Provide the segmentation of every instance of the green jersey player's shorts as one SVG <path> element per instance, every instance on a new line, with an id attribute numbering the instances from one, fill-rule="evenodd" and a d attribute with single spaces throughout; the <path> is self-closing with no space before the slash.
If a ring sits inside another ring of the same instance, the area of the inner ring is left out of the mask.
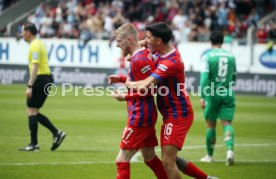
<path id="1" fill-rule="evenodd" d="M 205 119 L 211 120 L 215 120 L 218 118 L 223 120 L 227 120 L 232 121 L 234 117 L 235 109 L 235 95 L 233 90 L 229 90 L 228 88 L 227 92 L 224 93 L 219 95 L 219 94 L 214 93 L 214 95 L 212 96 L 206 96 L 205 99 L 205 104 L 204 115 Z"/>

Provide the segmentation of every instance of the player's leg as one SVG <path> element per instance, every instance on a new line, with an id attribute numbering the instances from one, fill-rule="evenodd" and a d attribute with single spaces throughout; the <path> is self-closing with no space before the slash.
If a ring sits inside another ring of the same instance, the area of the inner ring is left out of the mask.
<path id="1" fill-rule="evenodd" d="M 146 128 L 141 128 L 130 126 L 126 126 L 123 131 L 123 133 L 120 145 L 120 150 L 116 158 L 117 172 L 117 179 L 128 179 L 130 176 L 130 165 L 129 161 L 137 151 L 137 150 L 142 148 L 145 146 L 144 141 L 148 134 Z"/>
<path id="2" fill-rule="evenodd" d="M 35 87 L 37 92 L 36 92 L 39 97 L 37 97 L 40 104 L 40 107 L 42 107 L 48 96 L 49 92 L 49 91 L 51 87 L 49 84 L 52 82 L 50 76 L 46 76 L 40 76 L 38 77 L 40 81 Z M 50 130 L 53 135 L 54 136 L 58 134 L 58 130 L 57 129 L 48 118 L 44 115 L 40 113 L 37 114 L 38 122 L 41 124 L 45 127 Z"/>
<path id="3" fill-rule="evenodd" d="M 162 146 L 162 162 L 167 174 L 169 179 L 181 179 L 181 176 L 176 164 L 176 158 L 179 150 L 180 149 L 173 145 L 166 145 Z"/>
<path id="4" fill-rule="evenodd" d="M 187 133 L 192 124 L 194 117 L 192 113 L 188 118 L 183 119 L 179 119 L 176 123 L 175 119 L 165 120 L 167 121 L 162 124 L 160 135 L 162 150 L 162 161 L 169 178 L 181 178 L 181 176 L 176 164 L 176 159 L 178 151 L 182 149 L 186 136 Z"/>
<path id="5" fill-rule="evenodd" d="M 45 127 L 52 133 L 53 137 L 53 143 L 51 149 L 53 151 L 57 149 L 66 137 L 66 133 L 58 130 L 48 117 L 40 113 L 37 114 L 37 119 L 39 123 Z M 52 76 L 46 75 L 42 75 L 44 76 L 40 76 L 40 82 L 36 87 L 39 95 L 38 100 L 40 104 L 40 107 L 42 107 L 48 96 L 51 86 L 51 85 L 53 82 Z"/>
<path id="6" fill-rule="evenodd" d="M 226 159 L 226 165 L 234 165 L 234 129 L 232 125 L 232 122 L 234 118 L 235 108 L 235 99 L 234 95 L 228 95 L 222 97 L 222 104 L 219 111 L 218 116 L 221 120 L 221 123 L 223 127 L 224 133 L 224 138 L 225 144 L 227 148 Z"/>
<path id="7" fill-rule="evenodd" d="M 33 145 L 37 145 L 38 143 L 37 138 L 38 124 L 37 120 L 37 116 L 39 109 L 37 108 L 28 107 L 27 111 L 29 122 L 29 127 L 31 138 L 31 144 Z"/>
<path id="8" fill-rule="evenodd" d="M 217 108 L 219 103 L 219 99 L 214 96 L 208 96 L 210 97 L 206 97 L 205 102 L 206 100 L 206 105 L 204 111 L 204 115 L 206 122 L 206 127 L 207 125 L 206 132 L 206 143 L 207 155 L 199 160 L 202 162 L 206 162 L 208 163 L 213 161 L 214 147 L 215 147 L 216 139 L 216 126 L 217 112 Z"/>
<path id="9" fill-rule="evenodd" d="M 116 158 L 117 172 L 117 174 L 116 179 L 130 179 L 130 161 L 131 159 L 137 151 L 138 150 L 128 150 L 120 149 L 120 150 Z"/>
<path id="10" fill-rule="evenodd" d="M 191 162 L 179 157 L 176 158 L 176 163 L 179 170 L 180 171 L 184 174 L 194 178 L 200 179 L 204 179 L 208 178 L 208 176 L 205 172 L 200 169 L 195 165 Z M 209 177 L 210 179 L 210 176 Z"/>
<path id="11" fill-rule="evenodd" d="M 158 179 L 166 179 L 168 178 L 166 172 L 162 163 L 160 159 L 156 156 L 155 152 L 154 147 L 158 145 L 158 141 L 156 136 L 156 132 L 154 128 L 152 128 L 146 131 L 147 133 L 148 131 L 148 135 L 144 140 L 144 144 L 145 146 L 140 150 L 143 156 L 145 164 L 152 170 Z"/>
<path id="12" fill-rule="evenodd" d="M 159 179 L 168 179 L 167 175 L 161 160 L 156 156 L 154 149 L 154 147 L 145 147 L 140 150 L 143 156 L 145 164 L 154 172 L 155 176 Z"/>
<path id="13" fill-rule="evenodd" d="M 226 165 L 234 165 L 234 130 L 232 124 L 231 126 L 231 121 L 223 120 L 221 120 L 222 126 L 223 124 L 224 136 L 224 140 L 227 148 L 226 159 Z"/>
<path id="14" fill-rule="evenodd" d="M 207 127 L 206 132 L 206 143 L 207 155 L 200 160 L 201 162 L 205 162 L 209 163 L 213 161 L 214 148 L 216 143 L 216 122 L 217 121 L 213 120 L 206 119 L 206 123 Z"/>
<path id="15" fill-rule="evenodd" d="M 28 121 L 30 133 L 31 143 L 26 146 L 18 149 L 21 151 L 39 151 L 39 147 L 37 138 L 38 126 L 37 118 L 37 114 L 39 110 L 38 108 L 28 107 L 27 110 L 28 117 Z"/>
<path id="16" fill-rule="evenodd" d="M 30 144 L 25 147 L 21 148 L 18 149 L 21 151 L 39 151 L 38 140 L 37 141 L 38 123 L 38 119 L 37 115 L 41 106 L 41 102 L 39 92 L 39 88 L 38 90 L 37 85 L 39 80 L 37 79 L 33 86 L 32 91 L 32 96 L 28 98 L 27 98 L 26 102 L 27 106 L 28 124 L 29 124 L 30 136 L 31 140 Z"/>

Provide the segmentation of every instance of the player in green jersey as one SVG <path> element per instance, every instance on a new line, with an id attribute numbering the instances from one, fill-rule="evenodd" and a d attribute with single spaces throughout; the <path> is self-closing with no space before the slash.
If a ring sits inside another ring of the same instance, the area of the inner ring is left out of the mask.
<path id="1" fill-rule="evenodd" d="M 201 77 L 200 80 L 201 91 L 200 96 L 201 96 L 200 103 L 201 106 L 204 110 L 204 116 L 206 120 L 207 127 L 206 134 L 207 155 L 200 160 L 203 162 L 212 162 L 213 160 L 214 147 L 216 142 L 216 130 L 215 130 L 217 118 L 219 118 L 223 127 L 224 131 L 224 140 L 227 148 L 226 161 L 226 165 L 234 165 L 234 154 L 233 150 L 234 146 L 234 130 L 231 124 L 234 116 L 235 108 L 235 95 L 233 89 L 233 84 L 235 80 L 236 76 L 236 65 L 235 58 L 232 54 L 225 50 L 221 48 L 223 43 L 223 34 L 219 31 L 214 31 L 210 36 L 210 41 L 213 48 L 203 56 L 202 61 Z"/>

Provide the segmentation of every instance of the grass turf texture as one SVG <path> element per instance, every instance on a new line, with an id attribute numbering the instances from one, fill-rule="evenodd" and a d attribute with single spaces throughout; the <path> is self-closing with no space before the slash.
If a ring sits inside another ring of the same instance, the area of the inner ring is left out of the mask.
<path id="1" fill-rule="evenodd" d="M 0 146 L 1 150 L 0 161 L 0 179 L 17 178 L 23 179 L 26 178 L 83 178 L 104 179 L 115 178 L 116 172 L 115 158 L 119 148 L 119 144 L 123 128 L 126 122 L 126 104 L 123 102 L 117 102 L 111 97 L 105 96 L 101 97 L 89 96 L 84 96 L 80 90 L 78 96 L 74 96 L 74 93 L 67 93 L 65 97 L 61 95 L 61 88 L 58 88 L 58 93 L 53 97 L 49 97 L 41 111 L 44 114 L 49 117 L 58 128 L 66 132 L 68 135 L 64 142 L 57 151 L 51 152 L 50 148 L 52 144 L 52 137 L 50 131 L 39 125 L 38 137 L 41 152 L 21 152 L 16 149 L 27 145 L 29 141 L 29 132 L 27 122 L 25 102 L 25 85 L 0 85 Z M 206 154 L 205 147 L 205 123 L 203 119 L 203 115 L 199 105 L 198 97 L 191 97 L 195 113 L 195 120 L 193 125 L 187 136 L 184 148 L 178 155 L 193 161 L 196 165 L 211 175 L 224 179 L 241 178 L 255 179 L 264 178 L 269 179 L 275 178 L 276 174 L 276 98 L 270 98 L 254 96 L 237 96 L 237 110 L 234 121 L 235 137 L 235 155 L 236 165 L 232 167 L 225 166 L 225 156 L 226 152 L 223 140 L 222 128 L 219 122 L 217 126 L 217 143 L 215 151 L 215 158 L 216 162 L 209 164 L 200 163 L 198 160 Z M 146 166 L 143 162 L 141 155 L 137 155 L 138 162 L 131 163 L 131 179 L 138 179 L 145 178 L 150 179 L 155 178 L 152 172 Z M 160 114 L 156 127 L 158 136 L 161 123 Z M 157 153 L 160 157 L 160 148 L 156 147 Z M 183 179 L 188 177 L 183 175 Z"/>

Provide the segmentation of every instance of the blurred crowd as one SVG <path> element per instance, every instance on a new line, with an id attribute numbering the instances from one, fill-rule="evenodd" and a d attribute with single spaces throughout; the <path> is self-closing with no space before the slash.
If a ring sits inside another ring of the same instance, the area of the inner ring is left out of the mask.
<path id="1" fill-rule="evenodd" d="M 19 1 L 20 0 L 0 0 L 0 16 L 2 12 L 9 7 Z"/>
<path id="2" fill-rule="evenodd" d="M 55 3 L 49 4 L 42 3 L 37 8 L 34 13 L 28 17 L 28 21 L 34 22 L 40 30 L 40 37 L 47 38 L 53 37 L 62 38 L 71 38 L 83 40 L 85 42 L 94 39 L 110 39 L 112 35 L 112 31 L 125 22 L 131 22 L 136 26 L 139 31 L 139 38 L 144 38 L 146 25 L 153 22 L 165 21 L 170 25 L 173 30 L 174 38 L 175 43 L 191 41 L 199 41 L 203 42 L 208 41 L 209 34 L 212 30 L 219 29 L 224 32 L 229 42 L 234 38 L 242 39 L 246 37 L 246 33 L 249 26 L 253 25 L 257 26 L 257 21 L 262 17 L 275 9 L 275 2 L 272 0 L 55 0 Z M 256 34 L 260 42 L 265 42 L 269 38 L 275 38 L 276 23 L 274 19 L 268 23 L 258 27 Z"/>

